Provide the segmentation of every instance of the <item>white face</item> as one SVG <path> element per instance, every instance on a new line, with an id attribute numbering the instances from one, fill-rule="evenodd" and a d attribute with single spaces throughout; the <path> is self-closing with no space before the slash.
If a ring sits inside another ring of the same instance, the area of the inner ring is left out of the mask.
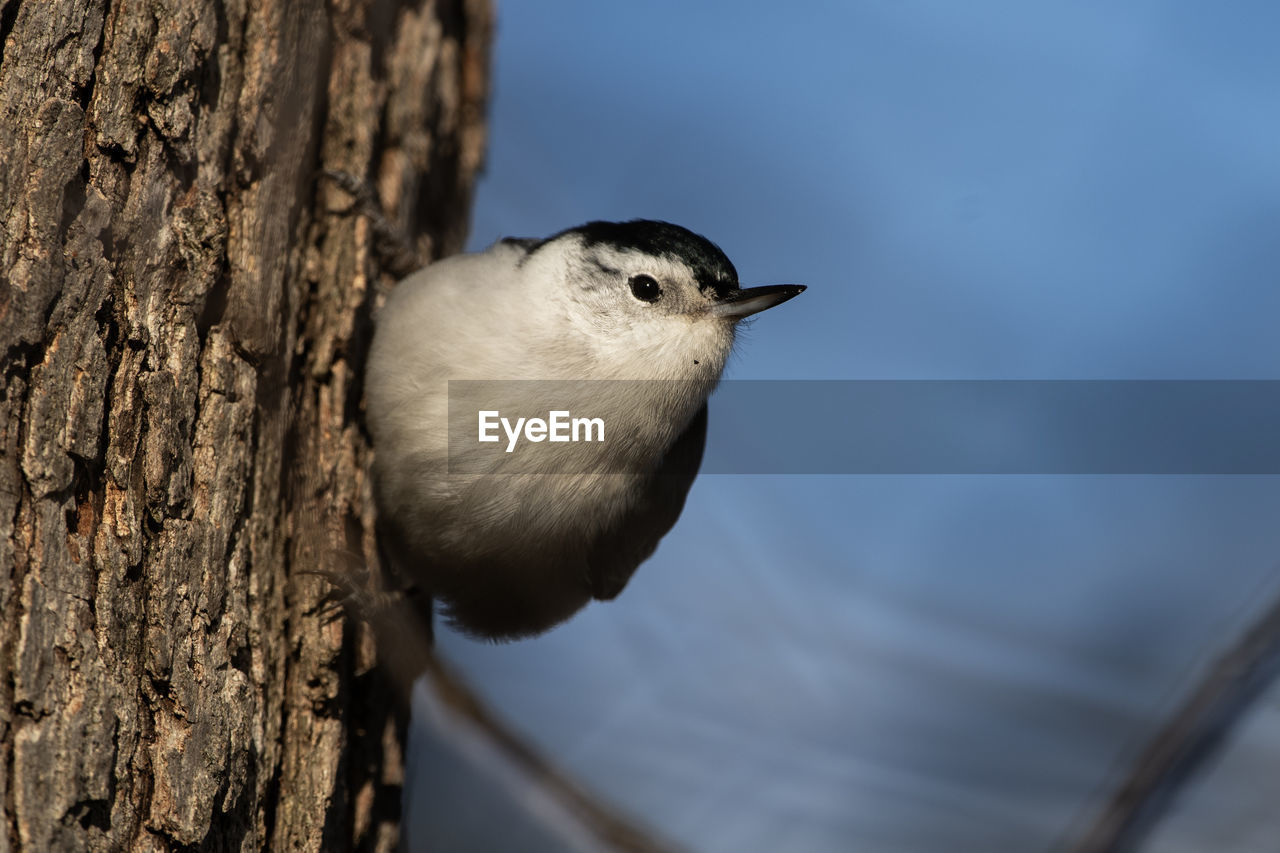
<path id="1" fill-rule="evenodd" d="M 575 333 L 592 342 L 599 361 L 596 374 L 632 378 L 689 379 L 717 379 L 733 346 L 735 320 L 711 312 L 716 298 L 713 288 L 701 289 L 693 270 L 671 255 L 654 256 L 634 250 L 621 250 L 607 244 L 584 245 L 579 235 L 568 234 L 541 247 L 529 261 L 539 267 L 539 278 L 560 291 L 550 295 L 563 308 Z M 724 288 L 736 287 L 737 282 L 722 282 Z"/>

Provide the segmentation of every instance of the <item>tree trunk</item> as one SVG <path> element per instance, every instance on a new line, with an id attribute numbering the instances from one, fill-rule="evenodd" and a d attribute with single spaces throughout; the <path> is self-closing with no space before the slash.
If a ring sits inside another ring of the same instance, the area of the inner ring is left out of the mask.
<path id="1" fill-rule="evenodd" d="M 199 0 L 0 0 L 0 370 L 0 850 L 389 849 L 396 838 L 401 766 L 399 714 L 376 676 L 368 633 L 324 603 L 326 582 L 300 571 L 375 567 L 360 377 L 374 303 L 389 277 L 378 272 L 369 222 L 349 212 L 350 198 L 319 174 L 329 168 L 369 179 L 390 219 L 418 235 L 423 258 L 460 249 L 482 147 L 490 16 L 487 0 L 234 0 L 204 3 Z"/>

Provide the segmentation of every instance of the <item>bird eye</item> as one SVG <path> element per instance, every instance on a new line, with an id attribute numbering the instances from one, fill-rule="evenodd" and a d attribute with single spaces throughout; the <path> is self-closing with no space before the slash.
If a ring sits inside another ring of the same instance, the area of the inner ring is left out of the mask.
<path id="1" fill-rule="evenodd" d="M 648 275 L 642 274 L 631 277 L 629 282 L 632 293 L 639 300 L 650 303 L 655 302 L 662 296 L 662 290 L 656 279 Z"/>

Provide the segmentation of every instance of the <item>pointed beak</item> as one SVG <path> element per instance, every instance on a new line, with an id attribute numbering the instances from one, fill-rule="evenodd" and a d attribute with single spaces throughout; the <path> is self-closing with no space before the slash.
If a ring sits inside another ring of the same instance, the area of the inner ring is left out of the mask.
<path id="1" fill-rule="evenodd" d="M 710 310 L 716 316 L 739 320 L 778 305 L 802 293 L 807 288 L 803 285 L 786 284 L 761 286 L 733 291 L 713 304 Z"/>

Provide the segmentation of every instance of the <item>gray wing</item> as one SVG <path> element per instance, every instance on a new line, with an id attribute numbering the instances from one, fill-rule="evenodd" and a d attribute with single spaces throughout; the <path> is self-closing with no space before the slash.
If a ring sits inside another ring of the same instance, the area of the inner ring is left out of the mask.
<path id="1" fill-rule="evenodd" d="M 588 554 L 588 568 L 593 597 L 600 600 L 612 599 L 621 592 L 640 563 L 652 555 L 662 537 L 672 528 L 682 512 L 686 497 L 700 467 L 706 440 L 708 410 L 705 402 L 685 430 L 674 443 L 658 469 L 651 475 L 636 506 L 616 524 L 596 539 Z"/>

